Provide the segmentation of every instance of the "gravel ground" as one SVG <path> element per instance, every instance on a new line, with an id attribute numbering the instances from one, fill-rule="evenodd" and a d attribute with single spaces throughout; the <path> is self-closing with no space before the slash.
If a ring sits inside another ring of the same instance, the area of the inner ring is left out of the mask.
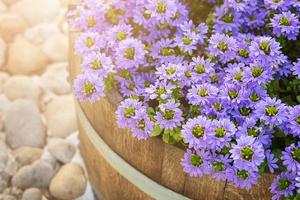
<path id="1" fill-rule="evenodd" d="M 0 200 L 28 200 L 63 199 L 94 200 L 93 195 L 78 148 L 79 145 L 73 99 L 70 86 L 67 80 L 67 69 L 68 65 L 67 58 L 68 45 L 66 15 L 68 0 L 0 0 Z"/>

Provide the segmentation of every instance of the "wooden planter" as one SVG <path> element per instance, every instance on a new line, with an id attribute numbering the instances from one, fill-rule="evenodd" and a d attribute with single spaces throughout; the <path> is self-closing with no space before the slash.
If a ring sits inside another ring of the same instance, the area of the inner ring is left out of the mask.
<path id="1" fill-rule="evenodd" d="M 224 199 L 231 200 L 245 199 L 266 200 L 271 199 L 269 188 L 273 180 L 274 176 L 266 173 L 251 190 L 240 189 L 228 182 L 217 181 L 211 177 L 207 176 L 195 178 L 191 177 L 183 172 L 180 161 L 184 154 L 184 150 L 172 145 L 166 144 L 158 138 L 151 138 L 145 141 L 139 141 L 132 136 L 129 129 L 120 129 L 116 123 L 115 112 L 117 105 L 122 99 L 118 93 L 114 92 L 109 94 L 104 98 L 94 104 L 86 103 L 76 103 L 79 130 L 80 130 L 81 151 L 93 188 L 100 199 L 111 200 L 137 200 L 160 199 L 164 200 L 187 199 L 212 200 Z M 72 82 L 78 73 L 80 73 L 80 59 L 74 55 L 74 40 L 79 34 L 71 30 L 70 35 L 70 77 Z"/>

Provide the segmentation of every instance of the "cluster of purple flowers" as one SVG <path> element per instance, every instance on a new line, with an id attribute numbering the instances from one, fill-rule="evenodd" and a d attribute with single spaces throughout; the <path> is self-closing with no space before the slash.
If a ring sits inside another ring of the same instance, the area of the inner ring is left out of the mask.
<path id="1" fill-rule="evenodd" d="M 293 82 L 300 92 L 300 55 L 291 57 L 286 53 L 288 48 L 293 50 L 297 45 L 290 47 L 291 42 L 300 45 L 299 24 L 300 9 L 299 0 L 245 0 L 241 1 L 225 0 L 221 5 L 217 3 L 206 23 L 196 24 L 189 14 L 189 7 L 178 0 L 122 0 L 82 0 L 81 4 L 69 14 L 71 24 L 83 31 L 75 45 L 76 53 L 83 58 L 82 65 L 83 73 L 74 81 L 74 90 L 79 100 L 95 102 L 105 95 L 105 91 L 115 85 L 124 98 L 116 112 L 118 123 L 121 128 L 130 128 L 134 136 L 139 139 L 162 135 L 163 140 L 170 143 L 185 142 L 189 148 L 181 162 L 185 172 L 193 176 L 210 175 L 219 180 L 227 180 L 242 188 L 251 188 L 266 170 L 271 173 L 282 171 L 270 188 L 274 200 L 284 197 L 291 198 L 300 196 L 300 104 L 300 93 L 292 103 L 280 98 L 272 89 L 275 82 L 284 78 L 288 82 Z M 285 144 L 279 142 L 285 138 Z"/>

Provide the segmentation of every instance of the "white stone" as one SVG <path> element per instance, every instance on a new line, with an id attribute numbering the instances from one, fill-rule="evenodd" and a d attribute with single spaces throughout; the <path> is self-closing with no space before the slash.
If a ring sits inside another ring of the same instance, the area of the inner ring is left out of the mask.
<path id="1" fill-rule="evenodd" d="M 86 189 L 85 193 L 81 197 L 74 199 L 77 200 L 95 200 L 95 196 L 92 188 L 90 183 L 88 183 Z"/>
<path id="2" fill-rule="evenodd" d="M 43 22 L 47 22 L 53 20 L 59 12 L 60 8 L 60 1 L 58 0 L 19 0 L 16 4 L 12 5 L 11 10 L 12 10 L 18 13 L 22 16 L 32 25 L 38 24 Z"/>
<path id="3" fill-rule="evenodd" d="M 10 154 L 9 154 L 5 169 L 4 168 L 4 172 L 10 175 L 11 176 L 12 176 L 16 173 L 19 168 L 19 166 L 15 158 L 15 157 Z"/>
<path id="4" fill-rule="evenodd" d="M 39 45 L 43 43 L 49 38 L 53 35 L 59 32 L 59 28 L 57 27 L 55 23 L 40 23 L 42 24 L 38 24 L 26 30 L 25 29 L 24 35 L 26 38 L 34 44 Z"/>
<path id="5" fill-rule="evenodd" d="M 36 73 L 40 73 L 43 72 L 47 65 L 48 61 L 48 57 L 42 52 L 40 48 L 30 43 L 24 36 L 18 35 L 14 41 L 9 47 L 8 59 L 7 66 L 7 70 L 12 74 L 21 74 L 28 75 Z"/>
<path id="6" fill-rule="evenodd" d="M 27 23 L 22 17 L 15 13 L 11 12 L 7 12 L 0 14 L 0 35 L 4 40 L 8 42 L 12 42 L 17 34 L 21 34 L 27 27 L 28 26 Z"/>
<path id="7" fill-rule="evenodd" d="M 30 188 L 26 190 L 25 190 L 22 197 L 22 200 L 42 200 L 42 193 L 39 189 L 35 188 Z"/>
<path id="8" fill-rule="evenodd" d="M 56 141 L 49 145 L 48 149 L 51 154 L 59 161 L 63 163 L 67 163 L 71 161 L 76 152 L 76 150 L 75 146 L 68 142 L 62 139 L 57 139 Z"/>
<path id="9" fill-rule="evenodd" d="M 47 67 L 47 71 L 42 75 L 40 83 L 43 88 L 52 92 L 59 95 L 65 94 L 69 94 L 71 91 L 70 85 L 68 81 L 67 80 L 68 74 L 67 70 L 68 64 L 67 62 L 63 62 L 59 63 L 56 63 L 51 65 Z"/>
<path id="10" fill-rule="evenodd" d="M 0 94 L 0 118 L 4 119 L 1 117 L 3 117 L 3 113 L 6 112 L 9 107 L 11 103 L 11 102 L 4 94 Z"/>
<path id="11" fill-rule="evenodd" d="M 5 170 L 8 160 L 9 157 L 6 146 L 3 140 L 2 142 L 0 139 L 0 172 L 3 172 Z"/>
<path id="12" fill-rule="evenodd" d="M 5 95 L 12 101 L 13 101 L 17 99 L 26 99 L 31 100 L 34 102 L 38 103 L 39 98 L 41 94 L 41 91 L 39 87 L 32 79 L 27 76 L 19 75 L 15 75 L 17 76 L 13 76 L 10 78 L 5 82 L 3 90 Z"/>
<path id="13" fill-rule="evenodd" d="M 16 159 L 20 166 L 30 165 L 31 164 L 35 161 L 39 159 L 41 159 L 40 158 L 42 154 L 42 150 L 40 148 L 36 148 L 25 146 L 27 147 L 21 147 L 17 149 L 12 152 L 12 155 L 14 155 Z"/>
<path id="14" fill-rule="evenodd" d="M 44 189 L 48 187 L 51 180 L 55 173 L 54 169 L 53 169 L 51 164 L 46 161 L 38 160 L 31 165 L 25 166 L 19 169 L 19 171 L 13 176 L 12 181 L 12 185 L 19 188 L 24 189 L 34 187 L 42 189 Z"/>
<path id="15" fill-rule="evenodd" d="M 6 61 L 6 56 L 7 46 L 4 40 L 0 37 L 0 69 L 3 67 Z M 1 86 L 1 82 L 0 84 Z M 1 89 L 0 91 L 1 93 Z"/>
<path id="16" fill-rule="evenodd" d="M 0 193 L 4 193 L 2 192 L 8 187 L 10 176 L 4 172 L 0 172 Z"/>
<path id="17" fill-rule="evenodd" d="M 73 199 L 78 197 L 84 194 L 86 188 L 87 182 L 82 169 L 79 165 L 71 163 L 64 165 L 58 172 L 52 180 L 50 184 L 50 192 L 55 198 L 65 200 Z"/>
<path id="18" fill-rule="evenodd" d="M 17 100 L 11 104 L 7 111 L 5 122 L 5 131 L 7 135 L 7 142 L 12 148 L 16 148 L 24 146 L 39 147 L 43 147 L 45 143 L 46 136 L 45 132 L 45 128 L 42 123 L 41 116 L 39 112 L 38 107 L 32 102 L 28 100 Z"/>
<path id="19" fill-rule="evenodd" d="M 10 6 L 20 0 L 2 0 L 2 2 L 3 2 L 8 6 Z"/>
<path id="20" fill-rule="evenodd" d="M 1 1 L 0 2 L 0 13 L 5 12 L 7 10 L 7 6 Z"/>
<path id="21" fill-rule="evenodd" d="M 61 33 L 58 33 L 53 35 L 43 44 L 42 49 L 47 56 L 52 60 L 50 61 L 56 62 L 63 61 L 67 61 L 68 57 L 68 40 L 67 36 Z"/>
<path id="22" fill-rule="evenodd" d="M 69 136 L 70 134 L 76 130 L 76 120 L 74 102 L 72 95 L 66 95 L 62 96 L 58 96 L 54 98 L 51 102 L 47 104 L 45 113 L 47 121 L 48 127 L 48 132 L 50 136 L 55 137 L 65 138 Z"/>

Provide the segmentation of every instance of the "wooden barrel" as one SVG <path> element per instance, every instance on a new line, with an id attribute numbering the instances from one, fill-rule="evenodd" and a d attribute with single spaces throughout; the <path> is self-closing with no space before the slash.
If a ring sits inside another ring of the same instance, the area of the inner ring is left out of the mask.
<path id="1" fill-rule="evenodd" d="M 80 129 L 80 148 L 93 188 L 100 199 L 111 200 L 142 200 L 155 199 L 168 200 L 185 199 L 208 200 L 237 200 L 241 199 L 250 200 L 254 199 L 259 200 L 271 199 L 269 188 L 274 178 L 272 174 L 265 174 L 251 190 L 243 189 L 239 189 L 229 182 L 217 181 L 211 177 L 207 176 L 199 177 L 191 177 L 183 172 L 180 161 L 184 154 L 184 150 L 173 145 L 165 144 L 160 138 L 151 138 L 145 141 L 139 141 L 131 135 L 130 130 L 118 128 L 115 113 L 118 104 L 122 99 L 120 95 L 116 92 L 112 92 L 94 104 L 88 103 L 76 103 L 79 131 Z M 70 72 L 71 82 L 80 72 L 80 59 L 74 55 L 74 41 L 79 34 L 74 31 L 70 31 Z"/>

